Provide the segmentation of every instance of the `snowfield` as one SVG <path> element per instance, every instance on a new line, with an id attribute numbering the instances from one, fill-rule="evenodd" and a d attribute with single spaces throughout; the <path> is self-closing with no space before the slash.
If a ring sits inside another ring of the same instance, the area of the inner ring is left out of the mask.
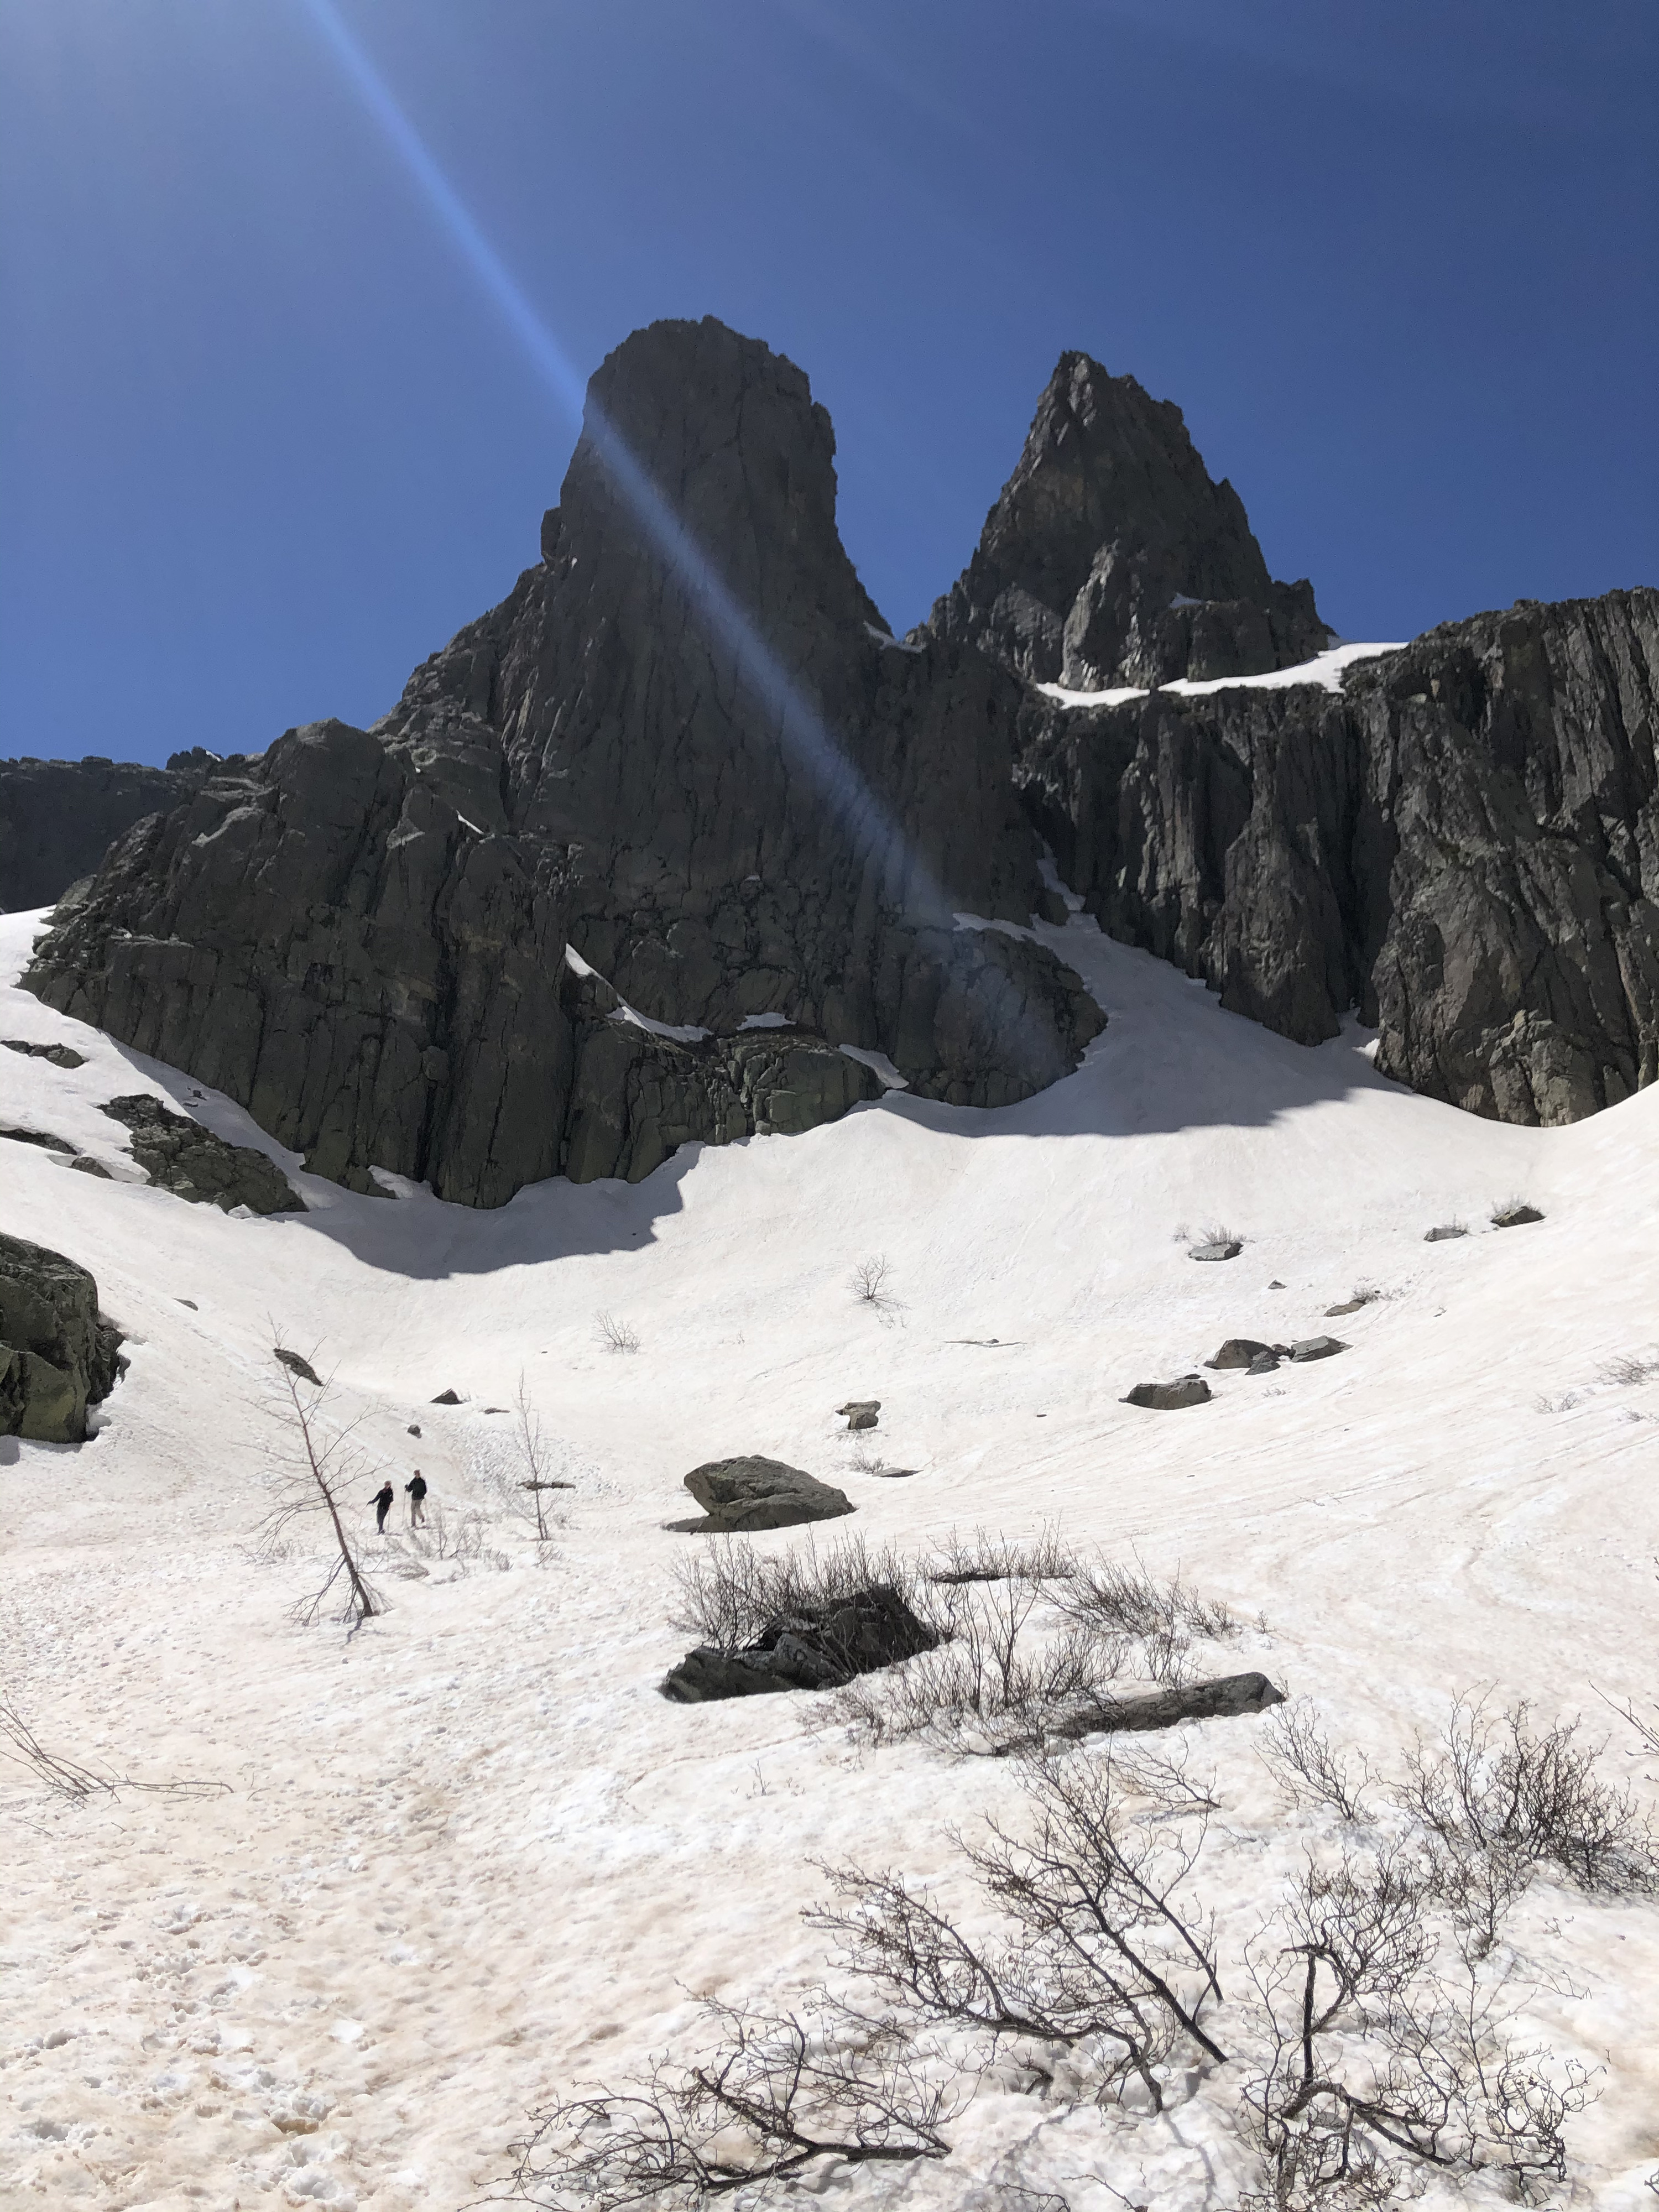
<path id="1" fill-rule="evenodd" d="M 1014 1109 L 974 1113 L 891 1092 L 830 1128 L 678 1154 L 641 1184 L 538 1185 L 496 1212 L 353 1195 L 298 1173 L 307 1213 L 241 1219 L 0 1142 L 0 1225 L 92 1268 L 132 1364 L 83 1448 L 0 1442 L 0 1686 L 52 1751 L 139 1783 L 222 1783 L 204 1797 L 131 1788 L 76 1808 L 1 1760 L 0 2195 L 9 2203 L 220 2212 L 258 2204 L 447 2212 L 492 2193 L 529 2112 L 580 2087 L 624 2084 L 695 2025 L 697 1992 L 790 2002 L 824 1970 L 824 1942 L 801 1920 L 830 1860 L 958 1882 L 952 1830 L 1023 1814 L 1012 1762 L 854 1743 L 806 1693 L 682 1708 L 656 1686 L 693 1638 L 671 1623 L 684 1471 L 718 1455 L 769 1454 L 846 1488 L 857 1516 L 822 1528 L 925 1551 L 951 1530 L 1064 1536 L 1185 1580 L 1253 1625 L 1200 1671 L 1258 1667 L 1386 1770 L 1467 1691 L 1589 1722 L 1607 1775 L 1654 1802 L 1653 1760 L 1596 1693 L 1652 1705 L 1659 1601 L 1659 1377 L 1621 1384 L 1604 1370 L 1658 1339 L 1659 1086 L 1577 1127 L 1547 1132 L 1485 1124 L 1381 1079 L 1358 1030 L 1310 1051 L 1220 1012 L 1203 988 L 1078 921 L 1037 933 L 1077 966 L 1110 1019 L 1076 1075 Z M 818 2170 L 768 2203 L 1020 2208 L 1055 2190 L 1075 2212 L 1231 2207 L 1256 2180 L 1235 2127 L 1235 2067 L 1182 2075 L 1161 2117 L 988 2085 L 951 2126 L 947 2161 Z M 1569 2124 L 1571 2202 L 1636 2212 L 1659 2160 L 1659 1902 L 1595 1899 L 1540 1878 L 1516 1912 L 1528 2037 L 1595 2070 L 1599 2099 Z M 362 1423 L 354 1526 L 389 1611 L 358 1632 L 290 1620 L 322 1554 L 261 1560 L 256 1538 L 288 1432 L 273 1418 L 273 1331 L 333 1375 L 330 1417 Z M 1219 1924 L 1222 2038 L 1248 2044 L 1241 1951 L 1331 1821 L 1288 1803 L 1245 1717 L 1179 1731 L 1219 1805 L 1193 1885 Z M 0 1121 L 59 1133 L 118 1169 L 125 1133 L 96 1102 L 146 1087 L 295 1168 L 229 1102 L 54 1013 L 13 987 L 41 915 L 0 918 L 0 1036 L 72 1042 L 88 1060 L 74 1073 L 0 1050 Z M 1131 1385 L 1194 1370 L 1232 1334 L 1287 1340 L 1333 1329 L 1351 1349 L 1264 1378 L 1218 1373 L 1210 1405 L 1165 1414 L 1121 1404 Z M 549 1557 L 515 1506 L 508 1408 L 522 1373 L 570 1480 Z M 398 1522 L 416 1465 L 452 1528 L 476 1510 L 479 1555 L 418 1560 Z M 1193 1265 L 1179 1237 L 1218 1224 L 1246 1240 L 1231 1263 Z M 888 1257 L 895 1306 L 861 1305 L 848 1278 L 868 1255 Z M 386 1471 L 399 1489 L 396 1540 L 377 1544 L 367 1499 Z M 1503 2202 L 1485 2179 L 1431 2185 L 1427 2203 Z M 848 1438 L 835 1407 L 878 1397 L 877 1432 Z M 1499 1233 L 1486 1216 L 1516 1194 L 1547 1218 Z M 635 1355 L 602 1348 L 600 1311 L 638 1334 Z M 1337 1322 L 1323 1314 L 1364 1282 L 1389 1294 Z M 1471 1234 L 1428 1245 L 1425 1231 L 1457 1216 Z M 908 1479 L 859 1471 L 868 1446 Z"/>

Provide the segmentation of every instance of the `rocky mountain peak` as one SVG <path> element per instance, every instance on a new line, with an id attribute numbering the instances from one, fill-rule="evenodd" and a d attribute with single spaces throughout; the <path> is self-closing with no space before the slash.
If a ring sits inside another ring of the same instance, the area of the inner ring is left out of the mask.
<path id="1" fill-rule="evenodd" d="M 968 637 L 1020 678 L 1085 690 L 1256 672 L 1309 659 L 1327 641 L 1309 583 L 1275 584 L 1232 485 L 1212 481 L 1174 403 L 1153 399 L 1132 376 L 1113 376 L 1085 353 L 1064 353 L 1042 396 L 1018 466 L 988 517 L 975 555 L 957 586 L 936 605 L 928 626 L 938 635 Z"/>
<path id="2" fill-rule="evenodd" d="M 765 345 L 707 317 L 699 321 L 663 319 L 634 333 L 608 356 L 591 380 L 582 434 L 544 535 L 544 556 L 562 572 L 608 553 L 659 565 L 664 551 L 636 511 L 635 469 L 724 588 L 764 627 L 788 610 L 805 578 L 811 579 L 820 617 L 834 623 L 880 621 L 840 543 L 836 520 L 835 435 L 827 410 L 813 400 L 805 373 Z"/>

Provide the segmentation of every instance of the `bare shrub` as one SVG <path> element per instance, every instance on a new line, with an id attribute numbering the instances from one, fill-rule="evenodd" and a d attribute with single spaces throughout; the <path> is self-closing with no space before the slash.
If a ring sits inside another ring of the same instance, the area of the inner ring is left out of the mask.
<path id="1" fill-rule="evenodd" d="M 940 1546 L 941 1561 L 927 1569 L 927 1580 L 943 1586 L 1010 1579 L 1036 1583 L 1070 1578 L 1079 1571 L 1076 1556 L 1062 1540 L 1056 1528 L 1047 1524 L 1031 1542 L 1018 1546 L 1001 1534 L 993 1537 L 981 1528 L 966 1540 L 953 1529 Z"/>
<path id="2" fill-rule="evenodd" d="M 989 1821 L 988 1840 L 961 1846 L 982 1899 L 1000 1914 L 1001 1931 L 981 1939 L 902 1875 L 828 1869 L 837 1900 L 806 1916 L 842 1945 L 841 1966 L 881 1988 L 904 2019 L 969 2031 L 992 2041 L 1024 2037 L 1063 2046 L 1099 2075 L 1102 2091 L 1137 2076 L 1156 2111 L 1163 2108 L 1159 2067 L 1184 2045 L 1221 2064 L 1226 2057 L 1202 2023 L 1206 2008 L 1220 1996 L 1211 1925 L 1181 1894 L 1204 1843 L 1204 1816 L 1186 1812 L 1129 1819 L 1120 1804 L 1111 1759 L 1080 1756 L 1030 1764 L 1024 1782 L 1034 1822 L 1030 1837 L 1016 1837 Z"/>
<path id="3" fill-rule="evenodd" d="M 546 1445 L 541 1423 L 531 1399 L 526 1377 L 521 1369 L 514 1400 L 515 1444 L 525 1470 L 520 1486 L 532 1497 L 538 1541 L 544 1543 L 550 1538 L 546 1500 L 550 1492 L 574 1488 L 571 1481 L 551 1475 L 552 1457 Z"/>
<path id="4" fill-rule="evenodd" d="M 1023 1577 L 948 1586 L 934 1620 L 945 1638 L 937 1647 L 879 1674 L 860 1678 L 838 1692 L 829 1713 L 832 1723 L 847 1725 L 874 1745 L 917 1737 L 954 1753 L 999 1756 L 1038 1749 L 1056 1727 L 1078 1734 L 1088 1712 L 1111 1705 L 1109 1685 L 1121 1653 L 1090 1632 L 1074 1629 L 1033 1651 L 1022 1637 L 1038 1594 Z"/>
<path id="5" fill-rule="evenodd" d="M 780 1619 L 817 1620 L 851 1601 L 880 1591 L 896 1596 L 936 1632 L 946 1632 L 947 1623 L 931 1617 L 914 1564 L 889 1548 L 872 1547 L 861 1535 L 841 1539 L 820 1553 L 813 1543 L 780 1553 L 762 1552 L 746 1535 L 716 1535 L 676 1567 L 673 1625 L 697 1634 L 702 1642 L 730 1655 L 751 1646 Z"/>
<path id="6" fill-rule="evenodd" d="M 1223 1640 L 1238 1633 L 1239 1625 L 1224 1603 L 1203 1599 L 1187 1589 L 1178 1574 L 1168 1583 L 1157 1583 L 1138 1562 L 1133 1568 L 1104 1561 L 1075 1569 L 1069 1579 L 1052 1594 L 1057 1607 L 1087 1632 L 1103 1638 L 1125 1653 L 1133 1649 L 1155 1681 L 1175 1686 L 1185 1680 L 1187 1655 L 1196 1640 Z"/>
<path id="7" fill-rule="evenodd" d="M 474 1507 L 453 1512 L 434 1503 L 420 1528 L 411 1532 L 408 1540 L 416 1552 L 442 1562 L 453 1562 L 465 1567 L 477 1564 L 493 1564 L 505 1557 L 487 1545 L 488 1523 L 483 1514 Z"/>
<path id="8" fill-rule="evenodd" d="M 1651 1826 L 1627 1790 L 1615 1790 L 1595 1778 L 1595 1762 L 1604 1747 L 1587 1741 L 1576 1719 L 1534 1735 L 1525 1702 L 1492 1716 L 1483 1700 L 1458 1699 L 1439 1748 L 1430 1750 L 1420 1741 L 1410 1759 L 1400 1802 L 1431 1836 L 1443 1861 L 1480 1854 L 1505 1856 L 1527 1870 L 1551 1860 L 1588 1891 L 1616 1893 L 1651 1887 L 1656 1870 Z"/>
<path id="9" fill-rule="evenodd" d="M 112 1797 L 125 1790 L 141 1790 L 151 1794 L 196 1797 L 228 1794 L 229 1785 L 222 1783 L 190 1781 L 139 1784 L 125 1776 L 99 1771 L 44 1747 L 18 1712 L 9 1705 L 0 1701 L 0 1758 L 21 1765 L 39 1783 L 60 1799 L 79 1806 L 94 1799 Z"/>
<path id="10" fill-rule="evenodd" d="M 877 1310 L 895 1310 L 898 1304 L 892 1287 L 892 1265 L 887 1255 L 872 1255 L 862 1260 L 854 1266 L 848 1278 L 848 1287 L 856 1299 Z"/>
<path id="11" fill-rule="evenodd" d="M 268 1541 L 282 1542 L 293 1522 L 315 1516 L 325 1516 L 331 1533 L 333 1563 L 321 1588 L 294 1607 L 295 1618 L 307 1626 L 316 1621 L 331 1589 L 339 1583 L 344 1593 L 341 1618 L 359 1626 L 382 1611 L 381 1601 L 360 1570 L 342 1520 L 342 1495 L 368 1476 L 368 1457 L 351 1442 L 357 1423 L 333 1428 L 325 1412 L 329 1385 L 314 1383 L 309 1362 L 293 1363 L 282 1356 L 286 1349 L 278 1338 L 272 1348 L 281 1367 L 276 1414 L 286 1439 L 275 1474 L 276 1501 L 261 1524 L 261 1535 Z"/>
<path id="12" fill-rule="evenodd" d="M 596 1339 L 604 1348 L 613 1353 L 631 1354 L 639 1352 L 641 1340 L 632 1327 L 608 1310 L 602 1310 L 595 1315 L 594 1322 Z"/>
<path id="13" fill-rule="evenodd" d="M 1515 2041 L 1510 2027 L 1516 1993 L 1511 1982 L 1465 1954 L 1443 1965 L 1441 1940 L 1427 1916 L 1436 1896 L 1433 1878 L 1401 1843 L 1365 1857 L 1346 1850 L 1332 1867 L 1310 1858 L 1284 1913 L 1274 1952 L 1251 1960 L 1268 2035 L 1267 2060 L 1243 2091 L 1269 2186 L 1249 2202 L 1282 2212 L 1385 2203 L 1413 2192 L 1409 2169 L 1422 2165 L 1453 2176 L 1497 2169 L 1523 2199 L 1565 2175 L 1564 2122 L 1590 2100 L 1589 2076 Z"/>
<path id="14" fill-rule="evenodd" d="M 1311 1705 L 1301 1699 L 1285 1704 L 1264 1719 L 1257 1734 L 1256 1750 L 1294 1802 L 1306 1811 L 1328 1807 L 1346 1823 L 1358 1824 L 1368 1818 L 1364 1792 L 1376 1779 L 1363 1753 L 1336 1751 L 1321 1727 Z"/>
<path id="15" fill-rule="evenodd" d="M 1623 1355 L 1607 1360 L 1601 1369 L 1598 1379 L 1606 1383 L 1620 1386 L 1638 1386 L 1659 1375 L 1659 1348 L 1639 1355 Z"/>
<path id="16" fill-rule="evenodd" d="M 1655 1706 L 1650 1717 L 1638 1711 L 1632 1700 L 1627 1699 L 1620 1705 L 1602 1694 L 1604 1702 L 1632 1727 L 1648 1752 L 1659 1756 L 1659 1705 Z"/>
<path id="17" fill-rule="evenodd" d="M 889 1463 L 884 1456 L 866 1445 L 860 1444 L 853 1449 L 848 1464 L 850 1471 L 868 1477 L 897 1479 L 914 1474 L 917 1470 L 900 1468 Z"/>
<path id="18" fill-rule="evenodd" d="M 959 2106 L 919 2062 L 908 2039 L 892 2022 L 866 2020 L 826 2000 L 810 2014 L 769 2013 L 709 2001 L 703 2015 L 713 2031 L 708 2055 L 689 2067 L 659 2060 L 641 2087 L 566 2100 L 533 2118 L 533 2132 L 515 2150 L 513 2195 L 551 2212 L 578 2203 L 590 2212 L 620 2212 L 632 2207 L 700 2208 L 747 2185 L 786 2180 L 814 2160 L 833 2154 L 852 2164 L 905 2162 L 948 2154 L 944 2130 Z"/>

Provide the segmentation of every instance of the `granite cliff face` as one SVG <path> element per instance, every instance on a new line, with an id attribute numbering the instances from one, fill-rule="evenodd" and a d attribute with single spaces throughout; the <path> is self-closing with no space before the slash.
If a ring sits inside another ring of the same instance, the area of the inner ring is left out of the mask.
<path id="1" fill-rule="evenodd" d="M 1378 1066 L 1437 1097 L 1509 1121 L 1561 1122 L 1616 1101 L 1659 1074 L 1659 594 L 1644 590 L 1449 623 L 1345 677 L 1262 689 L 1228 680 L 1302 665 L 1329 642 L 1309 585 L 1273 582 L 1231 486 L 1211 482 L 1176 410 L 1077 353 L 1063 356 L 968 570 L 902 645 L 890 638 L 838 541 L 830 423 L 793 366 L 708 319 L 637 332 L 603 364 L 542 556 L 507 599 L 414 673 L 398 707 L 369 732 L 331 721 L 288 733 L 259 758 L 225 763 L 172 810 L 137 823 L 58 917 L 28 979 L 46 1000 L 227 1090 L 315 1170 L 368 1190 L 379 1165 L 486 1205 L 544 1176 L 644 1176 L 682 1143 L 810 1127 L 876 1094 L 881 1054 L 923 1096 L 988 1107 L 1017 1099 L 1066 1073 L 1102 1019 L 1068 970 L 1020 935 L 957 925 L 958 912 L 1017 926 L 1043 908 L 1036 833 L 1103 927 L 1206 978 L 1227 1006 L 1307 1044 L 1334 1036 L 1350 1010 L 1379 1028 Z M 1115 706 L 1064 707 L 1041 687 L 1143 692 Z M 1182 677 L 1224 685 L 1198 696 L 1156 688 Z"/>
<path id="2" fill-rule="evenodd" d="M 173 754 L 164 769 L 93 757 L 73 762 L 27 757 L 0 761 L 0 912 L 23 912 L 50 904 L 74 883 L 94 872 L 112 843 L 143 816 L 174 808 L 198 787 L 217 764 L 211 755 L 199 748 Z"/>
<path id="3" fill-rule="evenodd" d="M 1298 665 L 1325 648 L 1328 638 L 1307 580 L 1287 586 L 1272 580 L 1239 498 L 1228 482 L 1212 483 L 1174 404 L 1152 400 L 1132 376 L 1114 377 L 1083 353 L 1065 354 L 1043 393 L 1018 465 L 989 516 L 969 569 L 934 608 L 927 628 L 937 637 L 974 641 L 1001 665 L 1030 682 L 1093 690 L 1245 674 Z"/>
<path id="4" fill-rule="evenodd" d="M 1434 629 L 1400 652 L 1351 667 L 1340 695 L 1311 684 L 1185 696 L 1164 691 L 1115 706 L 1066 710 L 1036 695 L 1025 706 L 1017 775 L 1034 819 L 1054 848 L 1061 873 L 1108 931 L 1205 977 L 1227 1006 L 1308 1044 L 1334 1036 L 1350 1009 L 1379 1030 L 1376 1066 L 1431 1096 L 1506 1121 L 1559 1124 L 1618 1101 L 1659 1074 L 1659 592 L 1638 590 L 1550 606 L 1530 603 Z"/>
<path id="5" fill-rule="evenodd" d="M 27 980 L 44 999 L 228 1091 L 314 1170 L 368 1190 L 374 1165 L 431 1182 L 441 1195 L 489 1206 L 544 1176 L 645 1175 L 682 1141 L 811 1127 L 878 1091 L 877 1078 L 839 1046 L 884 1054 L 922 1096 L 989 1106 L 1020 1097 L 1068 1071 L 1102 1019 L 1069 970 L 1022 938 L 956 925 L 957 911 L 1023 925 L 1042 900 L 1036 842 L 1012 788 L 1019 686 L 964 640 L 894 645 L 838 542 L 830 423 L 795 367 L 710 320 L 654 325 L 617 349 L 590 386 L 589 421 L 543 536 L 544 559 L 501 605 L 414 674 L 398 708 L 370 732 L 331 721 L 295 731 L 128 833 L 86 892 L 61 907 Z M 624 441 L 647 486 L 642 501 L 612 438 Z"/>

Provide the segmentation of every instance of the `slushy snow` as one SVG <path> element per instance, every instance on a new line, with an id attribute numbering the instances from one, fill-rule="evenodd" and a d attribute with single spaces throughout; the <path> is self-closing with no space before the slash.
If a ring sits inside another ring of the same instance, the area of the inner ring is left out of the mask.
<path id="1" fill-rule="evenodd" d="M 1012 1109 L 958 1110 L 897 1091 L 809 1135 L 684 1149 L 641 1184 L 545 1182 L 489 1213 L 447 1205 L 398 1177 L 397 1200 L 359 1197 L 304 1174 L 229 1101 L 10 988 L 42 916 L 0 919 L 0 1036 L 71 1042 L 88 1060 L 73 1073 L 0 1049 L 0 1120 L 54 1131 L 116 1166 L 125 1134 L 97 1103 L 149 1089 L 294 1170 L 307 1213 L 242 1219 L 0 1142 L 0 1226 L 90 1267 L 132 1363 L 82 1449 L 0 1441 L 0 1675 L 5 1698 L 52 1751 L 139 1782 L 222 1783 L 196 1800 L 131 1789 L 76 1809 L 0 1762 L 7 1907 L 0 1990 L 0 2193 L 16 2204 L 229 2210 L 258 2204 L 449 2212 L 489 2192 L 530 2111 L 584 2087 L 625 2084 L 688 2031 L 699 1991 L 789 2003 L 823 1971 L 823 1942 L 801 1923 L 828 1860 L 954 1881 L 953 1828 L 1022 1816 L 1012 1763 L 851 1744 L 804 1694 L 676 1707 L 656 1687 L 690 1639 L 671 1622 L 685 1470 L 726 1454 L 768 1454 L 844 1487 L 868 1539 L 921 1549 L 953 1530 L 1063 1534 L 1188 1583 L 1256 1624 L 1214 1669 L 1257 1665 L 1387 1769 L 1468 1690 L 1592 1719 L 1609 1778 L 1655 1795 L 1632 1733 L 1597 1700 L 1654 1695 L 1659 1382 L 1615 1383 L 1607 1364 L 1652 1345 L 1659 1086 L 1571 1128 L 1495 1126 L 1415 1096 L 1374 1073 L 1361 1030 L 1306 1050 L 1224 1012 L 1176 971 L 1073 921 L 1036 933 L 1076 965 L 1110 1019 L 1075 1075 Z M 1074 2212 L 1225 2207 L 1250 2184 L 1223 2072 L 1190 2077 L 1159 2120 L 986 2088 L 953 2127 L 948 2162 L 817 2176 L 825 2205 L 991 2208 L 1015 2185 L 1063 2191 Z M 1516 1943 L 1550 1969 L 1522 2025 L 1598 2072 L 1599 2100 L 1569 2129 L 1580 2203 L 1635 2212 L 1659 2156 L 1659 1910 L 1594 1900 L 1541 1878 L 1516 1913 Z M 290 1620 L 322 1553 L 261 1559 L 256 1540 L 286 1434 L 270 1415 L 274 1330 L 332 1377 L 329 1418 L 362 1425 L 354 1529 L 391 1610 L 356 1634 Z M 1239 1951 L 1322 1829 L 1285 1803 L 1246 1717 L 1178 1731 L 1220 1805 L 1194 1886 L 1218 1916 L 1228 1997 L 1243 1983 Z M 1190 1370 L 1230 1335 L 1310 1336 L 1362 1279 L 1389 1294 L 1338 1322 L 1344 1355 L 1262 1379 L 1218 1374 L 1211 1405 L 1161 1414 L 1121 1403 L 1131 1384 Z M 507 1414 L 522 1374 L 571 1491 L 544 1564 L 519 1504 Z M 406 1528 L 374 1541 L 369 1493 L 420 1466 L 451 1530 L 475 1513 L 476 1554 L 416 1559 Z M 909 1480 L 872 1477 L 834 1412 L 849 1396 L 881 1400 L 880 1448 Z M 1237 1261 L 1194 1267 L 1179 1237 L 1222 1222 L 1246 1241 Z M 848 1277 L 869 1255 L 890 1260 L 890 1307 L 861 1305 Z M 1494 1232 L 1488 1211 L 1516 1194 L 1543 1209 L 1539 1225 Z M 600 1311 L 637 1333 L 635 1355 L 602 1348 Z M 1485 2182 L 1431 2191 L 1428 2203 L 1499 2201 Z M 1455 1216 L 1472 1233 L 1430 1246 L 1425 1231 Z"/>

